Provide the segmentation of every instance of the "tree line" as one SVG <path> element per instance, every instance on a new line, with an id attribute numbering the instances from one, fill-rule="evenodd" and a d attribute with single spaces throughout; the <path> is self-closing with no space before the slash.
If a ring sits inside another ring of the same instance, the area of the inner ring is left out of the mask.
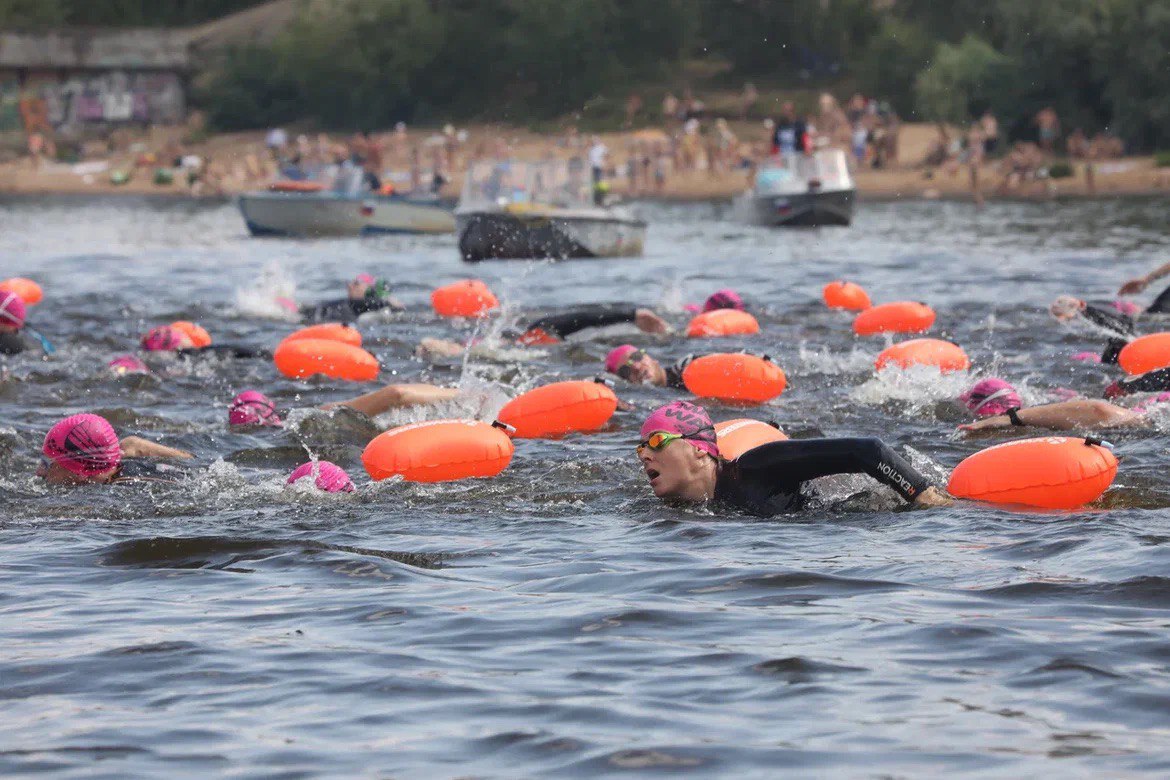
<path id="1" fill-rule="evenodd" d="M 991 108 L 1012 137 L 1027 137 L 1036 111 L 1052 105 L 1068 130 L 1078 125 L 1091 133 L 1108 127 L 1135 148 L 1170 147 L 1170 0 L 678 0 L 303 0 L 297 19 L 267 44 L 232 49 L 199 81 L 198 98 L 221 129 L 256 127 L 304 119 L 337 128 L 382 127 L 394 122 L 470 118 L 533 122 L 577 111 L 599 95 L 618 100 L 644 85 L 677 85 L 680 64 L 704 59 L 727 64 L 726 85 L 751 78 L 775 85 L 847 84 L 890 102 L 907 120 L 963 122 Z M 37 24 L 190 24 L 257 4 L 254 0 L 0 0 L 0 26 L 6 29 Z"/>

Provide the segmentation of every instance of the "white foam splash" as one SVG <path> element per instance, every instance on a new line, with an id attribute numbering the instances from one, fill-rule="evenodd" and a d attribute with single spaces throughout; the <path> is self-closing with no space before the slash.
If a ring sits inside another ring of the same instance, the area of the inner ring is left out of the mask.
<path id="1" fill-rule="evenodd" d="M 240 314 L 245 315 L 292 322 L 298 320 L 298 314 L 280 303 L 278 299 L 295 301 L 296 291 L 296 284 L 278 261 L 270 261 L 263 268 L 251 286 L 238 288 L 236 292 L 236 309 Z"/>

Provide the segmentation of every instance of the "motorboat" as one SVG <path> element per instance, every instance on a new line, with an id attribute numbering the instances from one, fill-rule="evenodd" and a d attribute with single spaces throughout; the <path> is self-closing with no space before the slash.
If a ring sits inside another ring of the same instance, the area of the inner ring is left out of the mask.
<path id="1" fill-rule="evenodd" d="M 455 213 L 460 252 L 464 260 L 474 262 L 490 259 L 597 258 L 642 255 L 647 225 L 622 206 L 608 205 L 595 199 L 590 172 L 581 159 L 538 162 L 507 161 L 477 162 L 470 166 Z"/>
<path id="2" fill-rule="evenodd" d="M 849 171 L 845 153 L 838 149 L 823 149 L 810 154 L 795 154 L 777 155 L 765 161 L 757 168 L 752 188 L 736 199 L 735 210 L 740 219 L 751 224 L 767 226 L 818 226 L 833 225 L 848 226 L 852 220 L 856 189 Z"/>
<path id="3" fill-rule="evenodd" d="M 415 196 L 411 194 L 363 192 L 350 190 L 327 189 L 318 182 L 275 182 L 268 190 L 239 194 L 237 203 L 249 231 L 253 236 L 298 236 L 303 237 L 352 236 L 393 233 L 420 234 L 442 234 L 455 232 L 455 221 L 449 206 L 445 206 L 436 195 Z"/>

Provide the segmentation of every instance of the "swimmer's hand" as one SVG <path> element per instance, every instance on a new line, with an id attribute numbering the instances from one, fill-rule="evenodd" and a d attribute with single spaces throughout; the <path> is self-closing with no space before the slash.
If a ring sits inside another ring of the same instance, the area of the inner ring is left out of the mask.
<path id="1" fill-rule="evenodd" d="M 129 436 L 121 440 L 121 450 L 124 457 L 146 457 L 184 459 L 190 459 L 194 457 L 191 453 L 178 449 L 169 447 L 134 436 Z"/>
<path id="2" fill-rule="evenodd" d="M 1143 277 L 1131 280 L 1124 283 L 1119 290 L 1118 295 L 1124 295 L 1136 294 L 1145 290 L 1150 281 L 1147 277 Z"/>
<path id="3" fill-rule="evenodd" d="M 463 346 L 455 342 L 447 340 L 428 337 L 421 340 L 416 349 L 416 355 L 421 358 L 429 360 L 446 357 L 457 357 L 463 354 L 464 350 Z"/>
<path id="4" fill-rule="evenodd" d="M 967 432 L 1004 428 L 1011 425 L 1010 419 L 1005 415 L 999 415 L 997 416 L 985 418 L 972 423 L 964 424 L 957 426 L 959 430 Z"/>
<path id="5" fill-rule="evenodd" d="M 914 506 L 928 508 L 948 506 L 953 503 L 953 498 L 944 491 L 932 486 L 930 486 L 920 493 L 913 503 Z"/>
<path id="6" fill-rule="evenodd" d="M 646 333 L 663 335 L 670 334 L 672 330 L 668 323 L 649 309 L 637 309 L 635 315 L 635 324 L 638 329 Z"/>

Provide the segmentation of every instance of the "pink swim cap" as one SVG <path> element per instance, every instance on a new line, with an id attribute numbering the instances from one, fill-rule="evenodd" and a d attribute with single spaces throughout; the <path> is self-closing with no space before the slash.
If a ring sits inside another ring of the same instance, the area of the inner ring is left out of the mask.
<path id="1" fill-rule="evenodd" d="M 1023 403 L 1014 387 L 1004 380 L 997 378 L 988 378 L 977 383 L 967 391 L 960 395 L 960 399 L 972 413 L 979 417 L 989 417 L 1004 414 L 1011 409 L 1018 409 L 1022 407 Z"/>
<path id="2" fill-rule="evenodd" d="M 229 424 L 233 426 L 267 426 L 278 427 L 282 425 L 282 420 L 276 413 L 274 403 L 266 396 L 258 391 L 248 390 L 240 393 L 234 398 L 229 407 Z"/>
<path id="3" fill-rule="evenodd" d="M 366 273 L 362 273 L 355 276 L 355 281 L 368 285 L 371 285 L 375 284 L 375 278 L 370 274 Z"/>
<path id="4" fill-rule="evenodd" d="M 355 488 L 353 483 L 348 475 L 343 469 L 328 461 L 311 461 L 298 466 L 289 476 L 285 484 L 291 485 L 304 478 L 315 476 L 315 486 L 322 491 L 330 493 L 343 492 L 353 492 Z"/>
<path id="5" fill-rule="evenodd" d="M 616 374 L 630 355 L 637 351 L 636 347 L 628 344 L 624 344 L 610 351 L 605 360 L 605 367 L 608 372 Z"/>
<path id="6" fill-rule="evenodd" d="M 141 339 L 141 347 L 147 351 L 174 351 L 184 347 L 184 334 L 171 326 L 160 326 L 152 329 Z"/>
<path id="7" fill-rule="evenodd" d="M 717 291 L 708 297 L 704 305 L 703 311 L 706 312 L 719 309 L 727 309 L 744 310 L 744 303 L 740 295 L 733 290 L 725 288 Z"/>
<path id="8" fill-rule="evenodd" d="M 27 311 L 25 302 L 14 292 L 0 292 L 0 325 L 13 326 L 19 328 L 24 327 Z"/>
<path id="9" fill-rule="evenodd" d="M 686 401 L 676 401 L 656 409 L 646 420 L 640 430 L 640 437 L 644 440 L 652 433 L 660 431 L 682 435 L 688 443 L 714 457 L 719 457 L 715 431 L 710 417 L 703 408 Z"/>
<path id="10" fill-rule="evenodd" d="M 75 475 L 90 477 L 116 469 L 121 464 L 122 455 L 118 438 L 113 428 L 107 420 L 95 414 L 79 414 L 67 418 L 55 424 L 45 437 L 42 451 L 45 456 Z"/>
<path id="11" fill-rule="evenodd" d="M 121 375 L 137 373 L 150 373 L 149 367 L 140 359 L 136 356 L 128 354 L 117 356 L 109 361 L 107 367 L 116 374 Z"/>
<path id="12" fill-rule="evenodd" d="M 1071 359 L 1075 361 L 1091 363 L 1101 363 L 1100 357 L 1097 353 L 1085 351 L 1072 354 Z"/>
<path id="13" fill-rule="evenodd" d="M 1110 302 L 1114 309 L 1125 316 L 1133 317 L 1141 313 L 1142 309 L 1139 305 L 1132 301 L 1118 299 Z"/>

